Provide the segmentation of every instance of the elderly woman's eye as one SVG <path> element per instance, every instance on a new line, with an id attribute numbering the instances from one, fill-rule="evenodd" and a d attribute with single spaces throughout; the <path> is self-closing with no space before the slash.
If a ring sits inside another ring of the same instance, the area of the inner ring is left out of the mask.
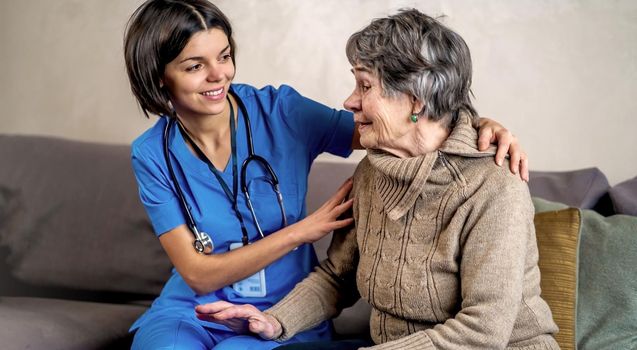
<path id="1" fill-rule="evenodd" d="M 360 88 L 362 92 L 364 92 L 368 91 L 371 87 L 368 85 L 361 85 Z"/>

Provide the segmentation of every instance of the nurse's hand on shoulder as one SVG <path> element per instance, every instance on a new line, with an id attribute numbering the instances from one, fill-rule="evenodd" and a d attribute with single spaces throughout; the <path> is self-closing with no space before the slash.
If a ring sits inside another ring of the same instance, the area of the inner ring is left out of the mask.
<path id="1" fill-rule="evenodd" d="M 486 150 L 490 144 L 497 144 L 497 149 L 495 159 L 496 163 L 501 166 L 506 155 L 508 154 L 510 160 L 509 164 L 511 173 L 520 175 L 521 179 L 527 182 L 529 181 L 529 174 L 528 159 L 526 154 L 519 143 L 518 139 L 507 129 L 497 122 L 488 118 L 480 118 L 479 123 L 479 131 L 478 149 L 482 151 Z"/>
<path id="2" fill-rule="evenodd" d="M 282 332 L 282 326 L 277 319 L 269 315 L 262 312 L 252 305 L 248 304 L 240 305 L 235 305 L 225 301 L 220 301 L 203 305 L 195 306 L 196 315 L 198 319 L 221 324 L 240 334 L 254 333 L 264 339 L 268 340 L 276 338 L 280 336 Z"/>
<path id="3" fill-rule="evenodd" d="M 312 243 L 318 240 L 334 230 L 343 228 L 353 224 L 353 217 L 341 218 L 341 216 L 352 207 L 354 197 L 346 200 L 348 193 L 351 191 L 353 182 L 351 178 L 343 183 L 334 195 L 313 213 L 302 220 L 290 226 L 294 233 L 294 237 L 298 239 L 300 243 Z"/>

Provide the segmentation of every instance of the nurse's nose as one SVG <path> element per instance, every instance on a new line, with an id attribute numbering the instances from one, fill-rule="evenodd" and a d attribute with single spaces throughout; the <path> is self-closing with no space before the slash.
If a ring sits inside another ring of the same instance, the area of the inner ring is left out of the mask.
<path id="1" fill-rule="evenodd" d="M 222 80 L 224 73 L 224 71 L 220 65 L 211 65 L 207 73 L 207 80 L 211 82 L 214 82 Z"/>

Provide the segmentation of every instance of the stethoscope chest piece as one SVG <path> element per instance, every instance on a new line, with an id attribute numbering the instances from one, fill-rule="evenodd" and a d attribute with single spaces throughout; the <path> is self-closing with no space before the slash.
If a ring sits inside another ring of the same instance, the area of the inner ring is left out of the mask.
<path id="1" fill-rule="evenodd" d="M 211 238 L 210 237 L 207 233 L 203 232 L 199 232 L 198 236 L 197 237 L 193 243 L 193 245 L 197 252 L 203 254 L 207 254 L 205 255 L 211 254 L 214 249 L 214 245 Z"/>

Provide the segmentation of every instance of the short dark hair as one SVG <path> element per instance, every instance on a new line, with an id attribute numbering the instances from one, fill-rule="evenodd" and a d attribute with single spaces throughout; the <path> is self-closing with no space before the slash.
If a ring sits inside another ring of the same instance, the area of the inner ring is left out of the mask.
<path id="1" fill-rule="evenodd" d="M 477 113 L 471 102 L 471 92 L 472 68 L 470 52 L 464 40 L 456 33 L 442 24 L 437 20 L 414 9 L 402 9 L 397 14 L 384 18 L 375 19 L 368 26 L 352 35 L 347 42 L 346 51 L 348 59 L 352 65 L 360 64 L 370 69 L 379 76 L 383 89 L 383 93 L 392 96 L 399 92 L 414 96 L 426 105 L 420 114 L 436 122 L 450 116 L 447 126 L 455 124 L 461 110 L 468 113 L 473 123 L 477 123 Z"/>
<path id="2" fill-rule="evenodd" d="M 176 58 L 184 48 L 192 36 L 198 32 L 215 28 L 221 29 L 228 38 L 233 62 L 235 57 L 236 46 L 232 37 L 232 29 L 229 21 L 220 9 L 206 0 L 146 0 L 132 15 L 128 22 L 124 38 L 124 52 L 126 68 L 132 91 L 147 118 L 149 113 L 158 115 L 172 116 L 173 112 L 170 105 L 168 92 L 159 85 L 164 73 L 166 65 Z"/>

